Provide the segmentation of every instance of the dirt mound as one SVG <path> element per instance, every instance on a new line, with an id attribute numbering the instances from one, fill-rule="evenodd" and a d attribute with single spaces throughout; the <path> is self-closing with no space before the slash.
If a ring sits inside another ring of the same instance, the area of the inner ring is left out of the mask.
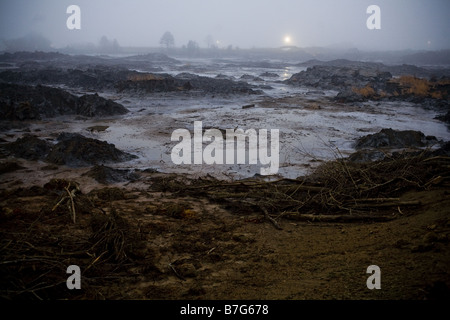
<path id="1" fill-rule="evenodd" d="M 85 175 L 93 178 L 97 181 L 103 184 L 108 184 L 120 182 L 131 181 L 135 181 L 139 179 L 139 175 L 136 172 L 128 170 L 116 169 L 101 165 L 96 165 L 90 170 L 83 175 Z"/>
<path id="2" fill-rule="evenodd" d="M 34 136 L 30 135 L 26 135 L 13 142 L 4 145 L 3 148 L 4 148 L 16 157 L 23 158 L 29 160 L 44 160 L 51 149 L 51 144 Z"/>
<path id="3" fill-rule="evenodd" d="M 7 120 L 29 120 L 40 119 L 41 116 L 46 117 L 53 117 L 61 115 L 79 115 L 87 117 L 121 115 L 129 112 L 126 108 L 119 104 L 108 99 L 104 99 L 97 94 L 91 95 L 85 95 L 81 97 L 77 97 L 61 89 L 42 86 L 31 86 L 1 83 L 0 86 L 0 118 Z"/>
<path id="4" fill-rule="evenodd" d="M 197 91 L 203 93 L 230 94 L 260 94 L 261 90 L 254 90 L 255 87 L 243 81 L 234 81 L 229 79 L 204 77 L 189 73 L 180 73 L 174 77 L 166 74 L 160 74 L 156 75 L 148 73 L 142 73 L 130 72 L 126 80 L 117 82 L 116 88 L 119 92 L 126 91 L 130 91 L 143 94 L 147 93 L 158 92 L 187 91 Z"/>
<path id="5" fill-rule="evenodd" d="M 63 165 L 63 164 L 74 167 L 94 165 L 106 163 L 127 161 L 138 157 L 117 149 L 116 149 L 114 145 L 107 142 L 85 137 L 79 134 L 73 133 L 61 133 L 58 138 L 58 142 L 47 156 L 46 161 L 59 165 Z"/>
<path id="6" fill-rule="evenodd" d="M 50 117 L 66 114 L 75 114 L 77 98 L 64 90 L 41 86 L 27 86 L 12 84 L 6 84 L 4 83 L 0 85 L 0 114 L 4 120 L 20 120 L 35 119 L 41 116 Z"/>
<path id="7" fill-rule="evenodd" d="M 242 75 L 239 79 L 245 81 L 261 81 L 261 82 L 265 80 L 260 77 L 254 76 L 247 74 Z"/>
<path id="8" fill-rule="evenodd" d="M 127 76 L 126 80 L 118 81 L 115 85 L 116 91 L 121 92 L 125 91 L 128 92 L 144 93 L 161 92 L 169 92 L 173 91 L 182 90 L 182 85 L 179 85 L 174 78 L 168 75 L 160 75 L 146 74 L 132 73 L 130 72 Z"/>
<path id="9" fill-rule="evenodd" d="M 116 149 L 114 145 L 107 142 L 85 137 L 79 134 L 73 133 L 61 133 L 58 138 L 58 142 L 54 145 L 35 136 L 30 135 L 26 135 L 13 142 L 5 144 L 1 147 L 14 156 L 30 160 L 40 160 L 52 163 L 58 165 L 67 165 L 73 167 L 87 166 L 108 163 L 127 161 L 138 157 L 134 155 Z M 103 173 L 103 177 L 107 180 L 112 178 L 117 180 L 119 176 L 117 172 L 113 174 L 114 173 Z M 134 176 L 132 175 L 128 178 L 132 179 Z"/>
<path id="10" fill-rule="evenodd" d="M 371 148 L 398 148 L 425 147 L 437 143 L 437 138 L 430 136 L 425 136 L 422 132 L 418 131 L 410 130 L 400 131 L 396 130 L 390 129 L 383 129 L 379 132 L 375 134 L 371 134 L 363 137 L 357 140 L 355 147 L 358 151 L 360 149 Z"/>
<path id="11" fill-rule="evenodd" d="M 330 90 L 341 90 L 345 88 L 358 87 L 356 88 L 364 87 L 369 84 L 372 86 L 384 86 L 385 82 L 393 76 L 388 72 L 383 72 L 378 69 L 368 65 L 354 66 L 321 66 L 317 65 L 300 72 L 295 74 L 285 82 L 292 85 L 312 87 Z"/>
<path id="12" fill-rule="evenodd" d="M 85 69 L 81 68 L 73 69 L 53 68 L 18 70 L 11 70 L 0 72 L 0 77 L 4 82 L 27 84 L 64 85 L 70 87 L 81 88 L 87 90 L 114 90 L 118 92 L 130 92 L 144 94 L 156 92 L 165 92 L 188 91 L 192 89 L 205 93 L 232 94 L 260 94 L 261 90 L 255 90 L 255 87 L 243 81 L 234 81 L 229 79 L 213 78 L 184 73 L 178 75 L 174 77 L 168 74 L 162 74 L 144 73 L 135 71 L 131 71 L 125 68 L 114 66 L 98 65 L 93 68 L 89 68 Z"/>
<path id="13" fill-rule="evenodd" d="M 12 102 L 6 101 L 0 101 L 0 119 L 11 120 L 17 120 L 21 121 L 26 120 L 40 120 L 41 118 L 40 114 L 36 107 L 32 105 L 29 101 L 16 101 Z"/>
<path id="14" fill-rule="evenodd" d="M 263 73 L 262 73 L 258 76 L 261 77 L 276 78 L 280 77 L 279 76 L 278 74 L 269 72 L 265 72 Z"/>
<path id="15" fill-rule="evenodd" d="M 448 124 L 449 126 L 450 124 L 450 112 L 449 110 L 446 114 L 440 115 L 435 118 L 436 119 L 440 120 Z"/>
<path id="16" fill-rule="evenodd" d="M 334 60 L 327 62 L 315 61 L 307 62 L 302 66 L 309 66 L 306 71 L 302 71 L 293 75 L 285 83 L 296 86 L 303 86 L 340 91 L 335 98 L 336 102 L 345 103 L 360 102 L 370 100 L 377 100 L 384 99 L 397 101 L 406 99 L 417 103 L 432 99 L 429 103 L 435 105 L 442 101 L 446 104 L 450 93 L 450 80 L 444 76 L 440 79 L 427 79 L 432 75 L 431 71 L 413 66 L 404 65 L 400 66 L 389 66 L 378 63 L 348 61 L 350 60 Z M 398 76 L 393 79 L 392 75 Z"/>
<path id="17" fill-rule="evenodd" d="M 97 93 L 92 95 L 85 95 L 79 98 L 77 106 L 76 114 L 89 117 L 118 115 L 122 115 L 128 113 L 128 110 L 120 104 L 108 99 L 101 98 Z"/>
<path id="18" fill-rule="evenodd" d="M 19 170 L 24 169 L 26 168 L 20 165 L 15 162 L 1 162 L 0 165 L 0 175 L 6 173 L 13 172 Z"/>

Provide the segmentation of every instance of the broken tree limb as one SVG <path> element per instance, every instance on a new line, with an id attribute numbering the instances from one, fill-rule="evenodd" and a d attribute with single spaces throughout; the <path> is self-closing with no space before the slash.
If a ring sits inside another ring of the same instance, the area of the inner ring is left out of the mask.
<path id="1" fill-rule="evenodd" d="M 265 207 L 256 203 L 246 200 L 241 201 L 241 202 L 249 204 L 255 206 L 259 208 L 263 211 L 264 215 L 264 217 L 272 223 L 276 229 L 281 230 L 283 230 L 282 229 L 276 221 L 276 220 L 272 218 Z"/>
<path id="2" fill-rule="evenodd" d="M 74 202 L 72 193 L 70 192 L 68 188 L 70 187 L 70 182 L 68 187 L 65 187 L 66 192 L 67 192 L 71 202 L 72 214 L 73 223 L 76 223 L 76 215 Z"/>
<path id="3" fill-rule="evenodd" d="M 168 265 L 177 277 L 181 280 L 186 281 L 186 279 L 178 273 L 174 266 L 170 263 Z"/>
<path id="4" fill-rule="evenodd" d="M 404 206 L 408 206 L 421 205 L 421 201 L 415 200 L 411 200 L 413 201 L 401 201 L 395 202 L 375 203 L 360 203 L 352 204 L 352 207 L 360 208 L 363 207 L 389 207 Z"/>
<path id="5" fill-rule="evenodd" d="M 382 222 L 389 221 L 395 219 L 395 216 L 385 216 L 363 215 L 323 215 L 305 214 L 291 213 L 287 212 L 285 215 L 287 218 L 300 221 L 333 222 L 356 222 L 365 221 Z"/>
<path id="6" fill-rule="evenodd" d="M 267 209 L 261 206 L 260 207 L 261 209 L 264 213 L 265 218 L 269 220 L 275 227 L 276 229 L 281 230 L 283 229 L 279 226 L 279 224 L 275 221 L 276 220 L 272 218 L 268 212 Z"/>

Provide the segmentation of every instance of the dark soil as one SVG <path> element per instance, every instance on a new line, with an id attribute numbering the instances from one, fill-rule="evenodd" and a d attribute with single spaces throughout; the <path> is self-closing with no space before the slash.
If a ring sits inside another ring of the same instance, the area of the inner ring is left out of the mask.
<path id="1" fill-rule="evenodd" d="M 325 163 L 311 176 L 265 182 L 252 179 L 228 182 L 211 178 L 187 179 L 183 175 L 142 172 L 141 182 L 145 182 L 146 188 L 110 186 L 106 188 L 97 185 L 91 192 L 82 192 L 83 186 L 76 180 L 52 179 L 42 186 L 0 190 L 0 252 L 2 259 L 0 266 L 0 294 L 2 298 L 17 300 L 52 299 L 191 299 L 312 300 L 335 299 L 425 300 L 448 299 L 450 291 L 450 210 L 449 157 L 423 153 L 364 164 L 357 164 L 341 160 Z M 68 290 L 66 286 L 68 265 L 79 265 L 82 277 L 80 290 Z M 381 290 L 367 289 L 367 269 L 372 264 L 381 268 Z M 95 167 L 93 173 L 105 168 Z"/>
<path id="2" fill-rule="evenodd" d="M 56 145 L 31 135 L 26 135 L 13 142 L 4 144 L 2 148 L 16 157 L 31 160 L 42 160 L 57 165 L 65 165 L 73 167 L 79 167 L 127 161 L 137 158 L 137 156 L 119 150 L 112 144 L 95 139 L 85 137 L 79 134 L 73 133 L 62 133 L 58 136 Z M 105 179 L 113 178 L 110 173 L 106 175 Z"/>
<path id="3" fill-rule="evenodd" d="M 53 117 L 63 115 L 77 115 L 89 117 L 100 117 L 126 114 L 128 110 L 120 104 L 101 97 L 97 94 L 91 95 L 84 95 L 79 98 L 61 89 L 37 85 L 37 87 L 20 85 L 0 83 L 0 119 L 5 120 L 35 120 L 44 117 Z"/>
<path id="4" fill-rule="evenodd" d="M 43 186 L 0 191 L 0 252 L 3 260 L 0 266 L 0 294 L 2 298 L 17 300 L 56 299 L 221 299 L 253 299 L 298 300 L 348 299 L 413 300 L 448 299 L 450 288 L 450 224 L 449 215 L 450 199 L 448 178 L 433 180 L 433 172 L 448 173 L 448 160 L 442 159 L 434 163 L 429 184 L 413 185 L 399 181 L 403 188 L 399 198 L 403 205 L 380 207 L 370 204 L 381 214 L 392 218 L 382 223 L 371 220 L 323 221 L 319 208 L 316 216 L 303 220 L 287 215 L 271 213 L 281 228 L 277 229 L 259 208 L 243 207 L 237 210 L 226 206 L 209 197 L 218 182 L 211 180 L 209 189 L 204 180 L 183 185 L 183 176 L 149 174 L 150 189 L 99 188 L 84 194 L 75 180 L 52 180 Z M 79 265 L 82 277 L 80 290 L 68 290 L 66 285 L 68 265 Z M 381 268 L 381 290 L 369 290 L 365 284 L 369 276 L 366 271 L 371 264 Z M 162 183 L 181 187 L 165 192 L 156 191 Z M 234 190 L 238 185 L 221 183 L 223 192 Z M 270 188 L 270 184 L 260 186 L 279 193 L 281 185 Z M 76 220 L 74 224 L 72 208 L 76 208 Z M 67 194 L 72 191 L 73 207 Z M 190 191 L 183 195 L 176 190 Z M 418 202 L 415 206 L 405 204 L 410 202 Z M 251 192 L 259 190 L 255 184 Z"/>
<path id="5" fill-rule="evenodd" d="M 6 173 L 13 172 L 19 170 L 24 169 L 26 168 L 20 165 L 15 162 L 0 162 L 0 175 Z"/>
<path id="6" fill-rule="evenodd" d="M 11 71 L 6 71 L 0 72 L 0 80 L 11 83 L 30 84 L 40 83 L 46 85 L 65 85 L 69 87 L 87 90 L 126 92 L 142 94 L 149 94 L 157 92 L 188 92 L 192 90 L 203 94 L 207 93 L 226 94 L 260 94 L 261 91 L 243 81 L 234 81 L 229 79 L 225 79 L 204 77 L 188 73 L 182 73 L 174 77 L 167 74 L 142 73 L 115 66 L 115 67 L 96 66 L 94 69 L 57 69 L 53 68 L 49 69 L 39 69 Z M 28 96 L 21 95 L 20 100 L 28 100 Z M 73 103 L 66 102 L 64 105 L 68 104 L 74 108 Z M 63 94 L 65 99 L 72 99 L 67 96 Z M 53 94 L 61 94 L 54 90 Z M 3 84 L 6 88 L 11 85 Z"/>
<path id="7" fill-rule="evenodd" d="M 11 143 L 8 143 L 2 146 L 4 148 L 16 157 L 23 158 L 29 160 L 44 160 L 50 151 L 52 147 L 51 143 L 38 138 L 38 137 L 30 135 L 26 135 L 22 137 Z"/>
<path id="8" fill-rule="evenodd" d="M 401 131 L 390 129 L 382 129 L 381 131 L 375 134 L 368 135 L 361 138 L 356 142 L 355 147 L 356 149 L 373 148 L 400 148 L 421 147 L 430 146 L 433 144 L 437 144 L 438 140 L 434 137 L 429 136 L 425 136 L 422 132 L 418 131 L 411 130 Z"/>
<path id="9" fill-rule="evenodd" d="M 58 143 L 54 146 L 52 148 L 45 161 L 59 165 L 67 165 L 72 167 L 87 166 L 95 164 L 101 164 L 115 162 L 121 162 L 130 160 L 136 158 L 136 156 L 130 154 L 116 149 L 114 145 L 107 142 L 85 137 L 79 134 L 69 133 L 61 133 L 58 138 Z"/>
<path id="10" fill-rule="evenodd" d="M 135 181 L 139 179 L 139 174 L 133 171 L 120 169 L 116 169 L 101 165 L 100 166 L 96 165 L 92 169 L 85 173 L 85 175 L 94 178 L 98 182 L 104 184 L 110 184 L 120 182 L 131 181 Z"/>

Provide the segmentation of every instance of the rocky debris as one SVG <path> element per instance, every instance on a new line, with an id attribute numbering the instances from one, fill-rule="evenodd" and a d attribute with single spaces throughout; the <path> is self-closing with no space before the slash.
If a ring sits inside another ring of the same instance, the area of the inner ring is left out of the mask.
<path id="1" fill-rule="evenodd" d="M 311 87 L 328 90 L 341 90 L 345 88 L 360 88 L 369 85 L 375 88 L 380 87 L 384 87 L 385 82 L 392 77 L 391 73 L 368 67 L 361 68 L 353 66 L 313 66 L 304 71 L 295 74 L 285 82 L 292 85 Z"/>
<path id="2" fill-rule="evenodd" d="M 79 98 L 77 103 L 76 114 L 89 117 L 99 117 L 115 115 L 121 115 L 125 114 L 129 112 L 126 108 L 119 104 L 109 99 L 105 99 L 101 97 L 96 93 L 92 95 L 84 95 Z"/>
<path id="3" fill-rule="evenodd" d="M 67 165 L 72 167 L 76 167 L 94 165 L 116 162 L 128 161 L 137 158 L 136 156 L 116 149 L 114 145 L 107 142 L 85 137 L 79 134 L 73 133 L 61 133 L 58 138 L 58 142 L 52 149 L 45 161 L 59 165 Z"/>
<path id="4" fill-rule="evenodd" d="M 236 79 L 232 76 L 228 76 L 224 74 L 219 74 L 217 75 L 216 75 L 215 79 L 224 79 L 233 80 Z"/>
<path id="5" fill-rule="evenodd" d="M 350 162 L 361 163 L 377 161 L 386 159 L 401 158 L 408 156 L 419 156 L 426 153 L 429 157 L 440 156 L 446 156 L 450 155 L 450 142 L 444 143 L 440 142 L 433 136 L 425 136 L 421 131 L 408 130 L 402 131 L 394 130 L 390 129 L 383 129 L 379 132 L 374 134 L 370 134 L 357 139 L 354 146 L 356 151 L 347 158 Z M 441 148 L 434 150 L 423 151 L 422 148 L 430 147 L 438 144 L 441 143 Z M 419 149 L 418 151 L 410 150 L 412 149 Z M 402 150 L 400 153 L 398 150 Z"/>
<path id="6" fill-rule="evenodd" d="M 278 74 L 269 72 L 265 72 L 261 74 L 258 76 L 263 77 L 274 78 L 278 78 L 279 76 Z"/>
<path id="7" fill-rule="evenodd" d="M 98 65 L 93 68 L 90 67 L 86 69 L 80 68 L 75 69 L 53 68 L 22 70 L 9 70 L 0 72 L 0 80 L 11 83 L 25 84 L 64 85 L 73 88 L 80 88 L 86 90 L 91 90 L 102 91 L 107 90 L 119 92 L 130 92 L 144 94 L 156 92 L 170 92 L 195 90 L 203 93 L 232 94 L 260 94 L 261 90 L 255 90 L 255 87 L 243 81 L 235 81 L 231 79 L 219 77 L 215 78 L 200 76 L 188 73 L 182 73 L 174 77 L 167 74 L 161 74 L 145 73 L 134 71 L 118 66 L 110 66 Z"/>
<path id="8" fill-rule="evenodd" d="M 301 63 L 297 64 L 297 66 L 306 67 L 322 66 L 327 67 L 346 67 L 360 69 L 371 69 L 378 70 L 381 72 L 388 72 L 395 76 L 410 75 L 414 75 L 418 77 L 423 77 L 428 78 L 434 76 L 440 76 L 449 75 L 449 70 L 444 70 L 428 69 L 409 64 L 395 65 L 386 65 L 382 63 L 362 61 L 355 61 L 344 59 L 338 59 L 327 61 L 322 61 L 314 59 Z"/>
<path id="9" fill-rule="evenodd" d="M 81 68 L 81 67 L 70 69 L 63 67 L 57 67 L 53 66 L 27 69 L 28 68 L 22 68 L 0 72 L 0 79 L 5 82 L 32 85 L 38 84 L 45 85 L 64 85 L 71 88 L 78 88 L 86 90 L 95 90 L 99 91 L 108 90 L 114 90 L 117 82 L 122 80 L 126 80 L 130 71 L 120 66 L 113 66 L 97 65 L 94 67 Z"/>
<path id="10" fill-rule="evenodd" d="M 2 83 L 0 86 L 0 113 L 3 120 L 29 120 L 38 119 L 42 116 L 49 117 L 53 117 L 57 115 L 70 114 L 75 114 L 77 97 L 76 97 L 61 89 L 46 87 L 38 85 L 37 87 Z"/>
<path id="11" fill-rule="evenodd" d="M 378 150 L 369 150 L 365 149 L 363 150 L 359 150 L 351 154 L 348 158 L 349 161 L 357 163 L 371 162 L 381 160 L 385 159 L 386 153 L 383 152 Z"/>
<path id="12" fill-rule="evenodd" d="M 3 144 L 2 148 L 16 157 L 23 158 L 29 160 L 40 160 L 58 165 L 67 165 L 73 167 L 78 167 L 109 163 L 127 161 L 138 157 L 134 155 L 116 149 L 114 145 L 107 142 L 85 137 L 79 134 L 73 133 L 61 133 L 58 137 L 58 142 L 54 145 L 33 135 L 26 135 L 18 139 L 14 142 Z"/>
<path id="13" fill-rule="evenodd" d="M 106 131 L 109 127 L 110 126 L 102 125 L 94 125 L 96 126 L 91 126 L 85 129 L 88 131 L 91 132 L 101 132 Z"/>
<path id="14" fill-rule="evenodd" d="M 13 102 L 5 101 L 0 101 L 0 119 L 7 120 L 17 120 L 21 121 L 26 120 L 40 120 L 41 117 L 38 110 L 28 101 L 17 101 Z"/>
<path id="15" fill-rule="evenodd" d="M 265 80 L 259 77 L 254 76 L 246 74 L 245 74 L 240 77 L 240 80 L 249 81 L 256 81 L 260 82 Z"/>
<path id="16" fill-rule="evenodd" d="M 427 99 L 432 99 L 434 104 L 444 101 L 448 104 L 448 99 L 450 95 L 450 80 L 443 75 L 439 80 L 433 75 L 434 71 L 409 65 L 389 66 L 379 63 L 367 62 L 358 62 L 346 60 L 336 60 L 325 62 L 315 60 L 301 64 L 305 66 L 312 65 L 305 71 L 295 74 L 284 82 L 291 85 L 317 88 L 325 90 L 335 90 L 339 92 L 334 99 L 339 102 L 348 103 L 382 99 L 397 100 L 406 100 L 414 102 L 422 102 Z"/>
<path id="17" fill-rule="evenodd" d="M 450 125 L 450 111 L 447 112 L 447 113 L 436 117 L 435 119 L 441 120 L 442 121 Z"/>
<path id="18" fill-rule="evenodd" d="M 118 81 L 115 85 L 115 89 L 119 92 L 124 92 L 141 93 L 146 94 L 156 92 L 165 92 L 178 91 L 183 90 L 183 85 L 186 85 L 187 81 L 183 83 L 179 83 L 172 76 L 159 74 L 158 75 L 147 73 L 148 74 L 140 73 L 129 73 L 126 79 Z"/>
<path id="19" fill-rule="evenodd" d="M 42 140 L 35 136 L 31 135 L 26 135 L 13 142 L 1 146 L 5 149 L 10 153 L 16 157 L 25 159 L 30 160 L 44 160 L 50 151 L 52 146 L 49 142 Z"/>
<path id="20" fill-rule="evenodd" d="M 371 148 L 375 149 L 380 148 L 388 148 L 392 149 L 407 148 L 420 148 L 432 145 L 438 143 L 437 139 L 433 136 L 425 136 L 422 132 L 418 131 L 410 130 L 400 131 L 396 130 L 390 129 L 382 129 L 380 132 L 362 137 L 358 139 L 355 145 L 355 149 L 359 150 L 364 149 Z"/>
<path id="21" fill-rule="evenodd" d="M 181 86 L 188 81 L 191 86 L 193 90 L 199 90 L 205 93 L 232 94 L 260 94 L 263 92 L 260 90 L 255 90 L 253 86 L 243 81 L 235 81 L 228 79 L 223 79 L 211 78 L 188 73 L 181 73 L 176 76 L 175 79 Z"/>
<path id="22" fill-rule="evenodd" d="M 39 85 L 35 86 L 0 83 L 0 119 L 9 120 L 35 120 L 45 116 L 49 118 L 62 115 L 79 115 L 89 117 L 99 117 L 125 114 L 129 111 L 121 105 L 111 100 L 100 97 L 98 94 L 88 95 L 84 95 L 80 97 L 75 96 L 62 89 L 43 86 Z"/>
<path id="23" fill-rule="evenodd" d="M 97 165 L 84 174 L 85 175 L 91 177 L 97 181 L 103 184 L 108 184 L 120 182 L 131 181 L 135 181 L 139 179 L 139 175 L 133 170 L 127 170 L 111 168 L 103 165 Z"/>
<path id="24" fill-rule="evenodd" d="M 415 151 L 407 150 L 406 148 L 401 151 L 395 151 L 389 154 L 389 150 L 384 150 L 364 149 L 358 150 L 350 155 L 348 158 L 349 162 L 361 163 L 377 161 L 391 159 L 389 160 L 397 159 L 401 159 L 415 157 L 450 157 L 450 142 L 444 142 L 438 149 L 428 150 L 419 150 Z"/>
<path id="25" fill-rule="evenodd" d="M 450 157 L 450 141 L 446 141 L 448 142 L 443 143 L 441 147 L 439 149 L 432 151 L 434 157 L 435 156 L 441 156 Z"/>
<path id="26" fill-rule="evenodd" d="M 365 96 L 351 89 L 344 89 L 343 91 L 337 92 L 339 93 L 335 96 L 334 100 L 341 103 L 346 103 L 361 102 L 366 101 L 369 96 Z"/>
<path id="27" fill-rule="evenodd" d="M 89 193 L 89 195 L 97 197 L 99 199 L 107 201 L 121 200 L 125 200 L 126 198 L 125 192 L 121 189 L 114 187 L 108 188 L 110 187 L 105 188 L 93 190 Z"/>
<path id="28" fill-rule="evenodd" d="M 397 78 L 394 78 L 386 82 L 385 89 L 385 94 L 392 100 L 403 100 L 431 104 L 439 107 L 439 105 L 446 105 L 448 110 L 450 94 L 450 78 L 444 77 L 437 79 L 434 78 L 430 80 L 423 78 L 418 78 L 415 76 L 402 76 Z"/>

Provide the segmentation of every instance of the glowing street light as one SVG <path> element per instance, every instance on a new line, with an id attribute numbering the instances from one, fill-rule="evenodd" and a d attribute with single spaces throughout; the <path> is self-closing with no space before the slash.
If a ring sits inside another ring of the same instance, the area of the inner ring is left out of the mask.
<path id="1" fill-rule="evenodd" d="M 291 44 L 291 40 L 292 41 L 290 36 L 285 36 L 284 39 L 284 43 L 287 45 Z"/>

